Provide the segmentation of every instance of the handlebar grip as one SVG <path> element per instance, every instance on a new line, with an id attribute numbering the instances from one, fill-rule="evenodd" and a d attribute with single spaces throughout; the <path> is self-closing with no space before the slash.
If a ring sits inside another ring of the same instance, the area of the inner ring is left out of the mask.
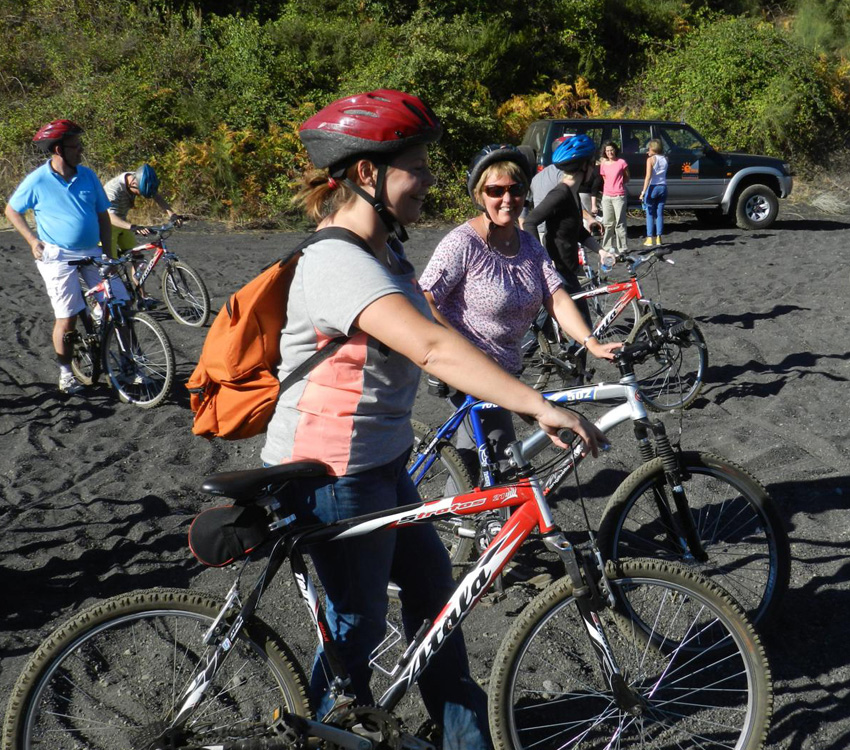
<path id="1" fill-rule="evenodd" d="M 80 259 L 67 261 L 69 266 L 78 266 L 89 265 L 94 262 L 93 258 L 89 257 Z"/>
<path id="2" fill-rule="evenodd" d="M 557 431 L 557 436 L 560 441 L 568 445 L 570 444 L 576 436 L 569 428 L 563 428 Z"/>
<path id="3" fill-rule="evenodd" d="M 669 341 L 682 335 L 683 334 L 693 330 L 695 326 L 694 320 L 688 318 L 673 326 L 672 326 L 664 332 L 664 338 Z"/>

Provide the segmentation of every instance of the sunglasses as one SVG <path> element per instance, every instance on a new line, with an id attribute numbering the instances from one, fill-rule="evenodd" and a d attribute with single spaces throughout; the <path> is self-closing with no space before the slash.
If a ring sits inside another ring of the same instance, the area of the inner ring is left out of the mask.
<path id="1" fill-rule="evenodd" d="M 488 185 L 483 188 L 483 192 L 490 198 L 501 198 L 507 192 L 513 197 L 521 197 L 525 195 L 527 189 L 525 184 L 521 183 L 512 183 L 508 185 Z"/>

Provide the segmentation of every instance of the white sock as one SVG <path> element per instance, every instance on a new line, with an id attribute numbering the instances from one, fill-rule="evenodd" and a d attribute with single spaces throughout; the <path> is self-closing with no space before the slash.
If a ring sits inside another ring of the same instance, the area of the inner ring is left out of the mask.
<path id="1" fill-rule="evenodd" d="M 64 375 L 73 373 L 69 365 L 61 364 L 60 365 L 60 375 Z"/>

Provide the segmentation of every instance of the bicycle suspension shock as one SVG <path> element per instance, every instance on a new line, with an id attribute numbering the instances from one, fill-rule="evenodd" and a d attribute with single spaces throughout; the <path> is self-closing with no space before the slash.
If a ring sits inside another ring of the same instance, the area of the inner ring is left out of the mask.
<path id="1" fill-rule="evenodd" d="M 683 482 L 683 473 L 664 426 L 659 420 L 650 425 L 655 438 L 655 446 L 656 454 L 661 460 L 668 486 L 671 490 L 682 536 L 687 549 L 692 557 L 700 562 L 706 562 L 708 558 L 701 541 L 687 497 Z"/>

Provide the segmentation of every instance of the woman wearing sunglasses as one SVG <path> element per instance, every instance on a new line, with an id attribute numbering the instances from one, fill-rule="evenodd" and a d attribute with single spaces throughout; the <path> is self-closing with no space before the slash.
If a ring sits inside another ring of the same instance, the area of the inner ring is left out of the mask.
<path id="1" fill-rule="evenodd" d="M 517 221 L 523 208 L 531 177 L 531 166 L 519 150 L 510 145 L 496 144 L 483 148 L 472 161 L 467 180 L 468 192 L 479 212 L 475 217 L 454 229 L 440 242 L 419 281 L 436 318 L 444 324 L 454 328 L 511 373 L 518 376 L 523 364 L 521 341 L 543 305 L 568 335 L 585 343 L 593 355 L 610 359 L 617 344 L 602 345 L 590 335 L 591 331 L 563 286 L 563 281 L 542 245 L 535 238 L 517 228 Z M 494 410 L 485 417 L 484 426 L 499 455 L 515 437 L 510 413 Z M 470 470 L 477 465 L 474 440 L 469 429 L 459 432 L 457 446 Z M 450 402 L 456 407 L 464 400 L 464 393 L 450 395 Z"/>

